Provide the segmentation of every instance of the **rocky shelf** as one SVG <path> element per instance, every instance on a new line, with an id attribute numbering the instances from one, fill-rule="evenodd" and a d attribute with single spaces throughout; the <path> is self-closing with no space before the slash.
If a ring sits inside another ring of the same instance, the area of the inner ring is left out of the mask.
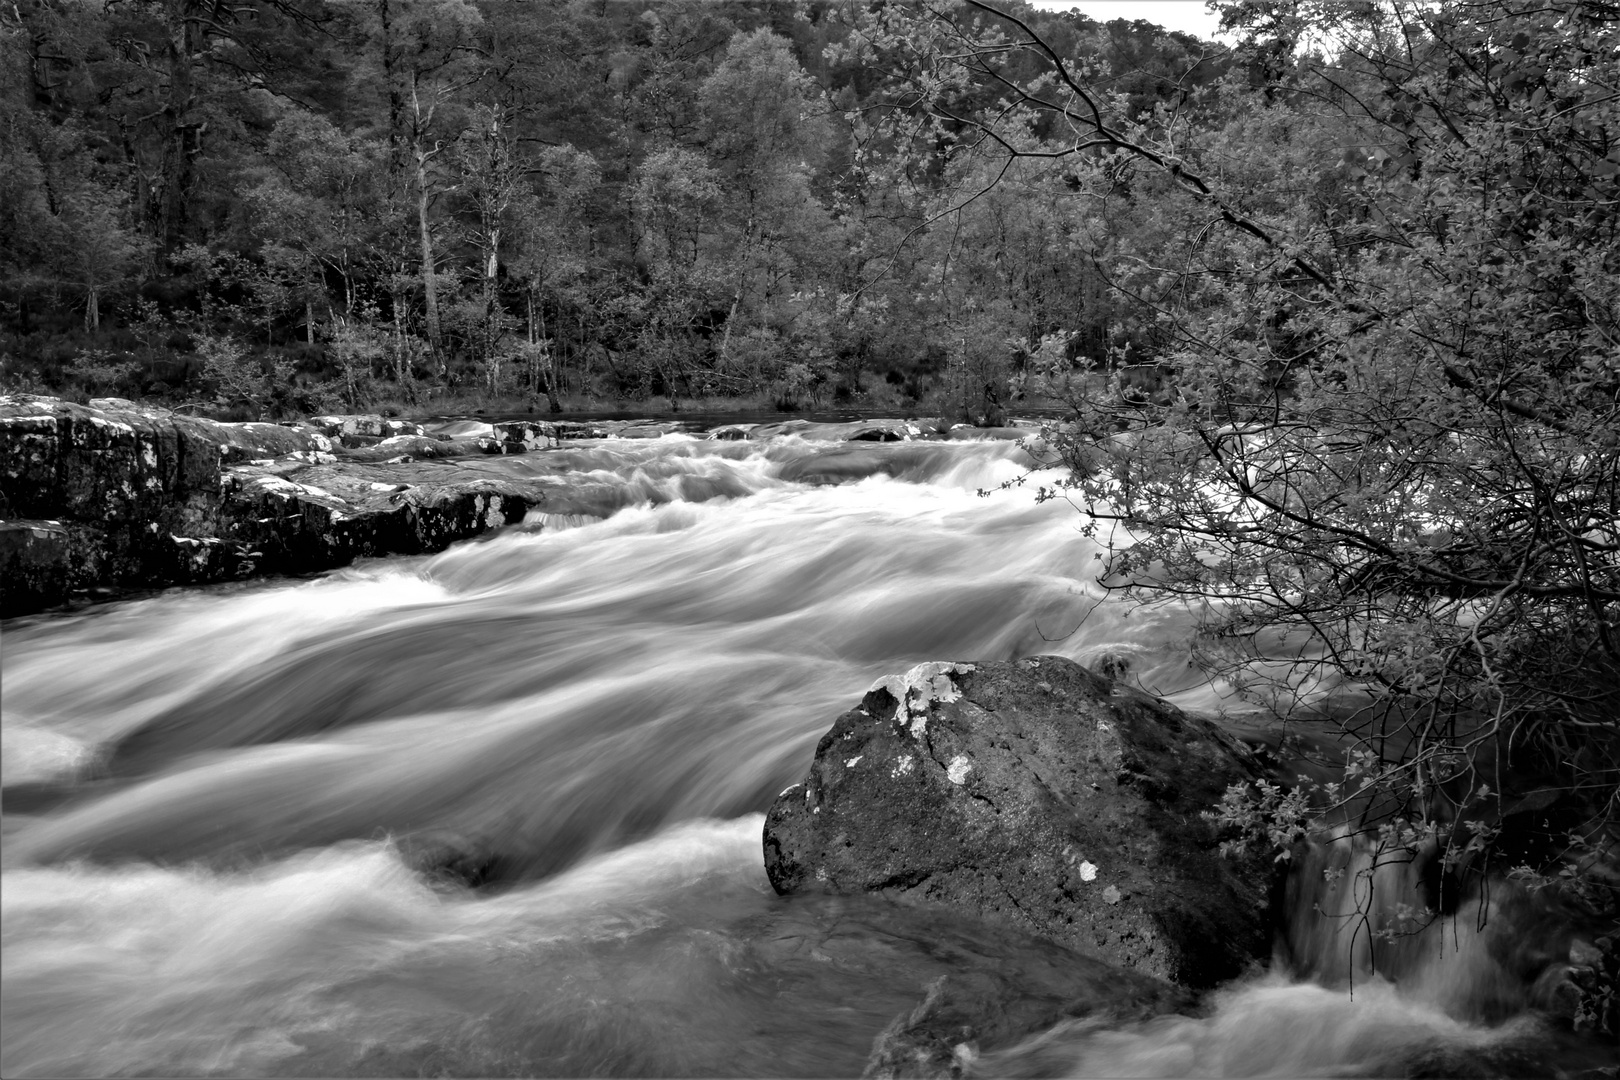
<path id="1" fill-rule="evenodd" d="M 325 417 L 293 424 L 219 423 L 117 399 L 98 399 L 85 406 L 47 397 L 7 394 L 0 403 L 0 616 L 27 614 L 100 592 L 236 580 L 263 574 L 300 574 L 336 568 L 362 556 L 424 553 L 520 520 L 546 497 L 539 485 L 485 476 L 455 463 L 474 455 L 521 452 L 557 444 L 557 427 L 539 423 L 467 424 L 431 435 L 418 424 L 372 416 Z"/>

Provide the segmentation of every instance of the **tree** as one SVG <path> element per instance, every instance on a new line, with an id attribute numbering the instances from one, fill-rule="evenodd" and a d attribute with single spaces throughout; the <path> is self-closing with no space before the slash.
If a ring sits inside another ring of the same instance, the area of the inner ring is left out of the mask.
<path id="1" fill-rule="evenodd" d="M 266 366 L 248 355 L 244 345 L 228 335 L 203 334 L 196 339 L 197 350 L 202 359 L 204 377 L 215 384 L 221 398 L 231 403 L 246 403 L 261 418 L 268 413 L 290 385 L 291 363 L 284 360 L 277 360 Z"/>
<path id="2" fill-rule="evenodd" d="M 38 257 L 33 271 L 55 288 L 62 288 L 82 298 L 84 328 L 92 334 L 100 329 L 102 302 L 107 293 L 128 285 L 141 268 L 149 247 L 128 223 L 127 202 L 122 192 L 99 183 L 94 177 L 72 174 L 70 165 L 83 163 L 81 156 L 78 161 L 46 163 L 47 170 L 55 173 L 47 189 L 52 196 L 34 223 Z"/>
<path id="3" fill-rule="evenodd" d="M 672 402 L 675 398 L 677 381 L 689 383 L 689 370 L 698 355 L 693 329 L 723 287 L 723 269 L 714 242 L 720 209 L 721 189 L 717 173 L 699 152 L 673 147 L 649 156 L 639 170 L 633 196 L 637 219 L 641 227 L 651 283 L 645 306 L 646 320 L 639 328 L 639 347 Z"/>
<path id="4" fill-rule="evenodd" d="M 961 73 L 913 91 L 955 154 L 1069 162 L 1078 188 L 1100 197 L 1126 183 L 1136 204 L 1159 203 L 1166 235 L 1144 267 L 1106 266 L 1115 284 L 1163 327 L 1170 388 L 1157 402 L 1094 394 L 1057 444 L 1067 475 L 1042 492 L 1075 502 L 1099 538 L 1114 537 L 1109 586 L 1194 603 L 1206 620 L 1200 660 L 1253 700 L 1287 717 L 1308 697 L 1337 722 L 1354 751 L 1347 781 L 1320 789 L 1313 813 L 1350 821 L 1393 859 L 1432 850 L 1441 874 L 1434 905 L 1455 904 L 1463 875 L 1560 869 L 1588 902 L 1613 905 L 1620 822 L 1620 448 L 1620 225 L 1614 177 L 1620 173 L 1620 14 L 1610 4 L 1570 0 L 1525 9 L 1496 0 L 1392 7 L 1331 1 L 1286 5 L 1320 34 L 1324 51 L 1250 69 L 1269 83 L 1249 88 L 1238 74 L 1179 110 L 1132 116 L 1014 13 L 969 0 L 929 17 L 938 57 Z M 955 108 L 955 91 L 972 79 L 1000 86 L 998 108 L 970 115 Z M 1286 177 L 1268 160 L 1298 144 L 1317 149 Z M 1012 78 L 1011 56 L 1042 61 L 1037 78 Z M 1072 135 L 1034 137 L 1041 118 L 1056 118 Z M 1239 6 L 1238 26 L 1261 6 Z"/>
<path id="5" fill-rule="evenodd" d="M 796 233 L 811 234 L 819 216 L 810 212 L 809 162 L 820 158 L 827 133 L 818 89 L 794 58 L 789 41 L 764 28 L 734 35 L 723 60 L 702 84 L 700 96 L 704 142 L 736 216 L 729 262 L 732 268 L 731 301 L 718 354 L 723 365 L 745 298 L 754 291 L 767 298 L 794 275 L 794 261 L 786 251 Z"/>
<path id="6" fill-rule="evenodd" d="M 305 320 L 308 339 L 313 342 L 316 300 L 322 300 L 329 321 L 334 315 L 324 282 L 328 271 L 336 274 L 342 285 L 342 310 L 346 315 L 361 307 L 358 285 L 361 275 L 386 269 L 386 262 L 377 258 L 382 235 L 389 224 L 382 171 L 385 160 L 384 147 L 377 141 L 339 131 L 326 117 L 300 109 L 290 109 L 277 120 L 266 145 L 267 164 L 244 194 L 254 232 L 262 245 L 290 249 L 302 255 L 300 289 L 306 304 Z"/>
<path id="7" fill-rule="evenodd" d="M 512 274 L 523 284 L 527 311 L 527 389 L 532 395 L 540 390 L 542 361 L 547 365 L 544 381 L 551 411 L 560 412 L 561 351 L 547 328 L 546 315 L 548 289 L 556 298 L 559 311 L 563 308 L 562 298 L 588 269 L 592 234 L 586 217 L 587 199 L 601 185 L 601 170 L 594 158 L 572 146 L 556 146 L 541 151 L 538 162 L 542 191 L 526 195 L 516 216 L 516 251 L 509 264 Z"/>
<path id="8" fill-rule="evenodd" d="M 482 352 L 489 392 L 494 395 L 501 384 L 502 351 L 500 341 L 507 323 L 499 302 L 498 277 L 503 252 L 502 241 L 514 201 L 518 198 L 527 165 L 513 140 L 505 108 L 485 105 L 472 110 L 469 126 L 458 142 L 457 160 L 461 179 L 459 186 L 474 216 L 466 232 L 478 257 L 480 319 L 477 324 L 478 352 Z"/>
<path id="9" fill-rule="evenodd" d="M 456 130 L 457 94 L 483 76 L 476 36 L 484 21 L 478 8 L 465 0 L 368 0 L 356 10 L 357 32 L 373 60 L 376 79 L 367 89 L 385 96 L 387 118 L 385 128 L 392 188 L 410 201 L 413 220 L 412 246 L 424 297 L 424 319 L 429 348 L 437 355 L 442 347 L 438 262 L 434 210 L 439 195 L 444 155 Z"/>
<path id="10" fill-rule="evenodd" d="M 135 169 L 135 199 L 147 232 L 163 256 L 184 244 L 192 219 L 192 202 L 197 186 L 197 168 L 210 127 L 231 129 L 224 117 L 242 104 L 234 95 L 241 90 L 299 95 L 322 51 L 316 45 L 325 13 L 321 0 L 249 0 L 231 5 L 208 0 L 127 0 L 107 6 L 107 40 L 121 63 L 108 65 L 106 94 L 122 103 L 109 118 L 117 124 Z"/>

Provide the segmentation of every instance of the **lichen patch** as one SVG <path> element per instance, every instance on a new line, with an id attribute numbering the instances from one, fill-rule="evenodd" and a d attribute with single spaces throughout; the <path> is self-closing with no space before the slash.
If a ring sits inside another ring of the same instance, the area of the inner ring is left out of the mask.
<path id="1" fill-rule="evenodd" d="M 500 495 L 490 495 L 486 504 L 487 508 L 483 516 L 483 525 L 485 529 L 497 528 L 505 523 L 505 517 L 502 509 L 503 501 Z"/>
<path id="2" fill-rule="evenodd" d="M 958 701 L 963 695 L 951 676 L 974 671 L 974 665 L 935 661 L 917 665 L 902 674 L 885 676 L 870 686 L 868 693 L 882 688 L 898 702 L 893 719 L 900 727 L 908 729 L 913 737 L 920 737 L 925 733 L 928 712 L 934 705 Z"/>

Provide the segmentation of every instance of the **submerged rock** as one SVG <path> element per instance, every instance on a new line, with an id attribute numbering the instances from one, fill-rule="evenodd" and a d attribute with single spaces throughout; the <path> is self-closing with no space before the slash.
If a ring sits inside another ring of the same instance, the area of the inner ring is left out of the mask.
<path id="1" fill-rule="evenodd" d="M 327 417 L 303 426 L 221 423 L 112 399 L 99 399 L 100 409 L 32 395 L 6 395 L 0 406 L 0 616 L 38 611 L 89 590 L 219 582 L 266 572 L 309 573 L 341 566 L 361 555 L 420 554 L 519 520 L 546 497 L 539 486 L 477 475 L 437 462 L 402 471 L 415 457 L 524 450 L 544 436 L 539 431 L 514 430 L 509 441 L 467 446 L 426 438 L 416 425 L 375 417 Z M 372 442 L 366 449 L 347 450 L 333 438 Z"/>
<path id="2" fill-rule="evenodd" d="M 493 424 L 494 438 L 500 441 L 509 453 L 552 447 L 560 445 L 560 436 L 556 425 L 548 422 L 513 421 Z"/>
<path id="3" fill-rule="evenodd" d="M 387 418 L 374 414 L 358 414 L 354 415 L 335 415 L 314 417 L 305 422 L 289 425 L 295 428 L 318 431 L 331 438 L 356 437 L 387 438 L 403 435 L 420 435 L 425 432 L 421 425 L 408 421 Z"/>
<path id="4" fill-rule="evenodd" d="M 880 892 L 944 906 L 1017 927 L 1186 987 L 1207 988 L 1267 958 L 1270 943 L 1267 904 L 1272 866 L 1262 860 L 1232 861 L 1220 857 L 1215 826 L 1200 815 L 1215 805 L 1228 784 L 1256 774 L 1244 747 L 1213 725 L 1060 657 L 1044 656 L 1013 662 L 925 664 L 881 681 L 820 740 L 808 778 L 780 794 L 768 813 L 763 839 L 767 874 L 776 892 Z"/>
<path id="5" fill-rule="evenodd" d="M 500 858 L 485 845 L 452 830 L 438 829 L 426 829 L 394 838 L 394 843 L 402 862 L 414 872 L 438 884 L 474 888 L 489 883 L 497 874 Z"/>
<path id="6" fill-rule="evenodd" d="M 974 1074 L 979 1055 L 1063 1022 L 1083 1019 L 1112 1025 L 1137 1022 L 1190 1006 L 1189 996 L 1165 983 L 1130 972 L 1086 970 L 1086 964 L 1104 967 L 1098 961 L 1059 947 L 1050 948 L 1052 971 L 1025 968 L 1011 978 L 999 972 L 969 968 L 943 976 L 931 983 L 916 1007 L 897 1016 L 876 1038 L 862 1077 L 872 1080 L 901 1080 L 905 1078 L 953 1078 Z M 1042 982 L 1029 977 L 1033 974 L 1047 976 Z"/>
<path id="7" fill-rule="evenodd" d="M 709 430 L 706 437 L 711 440 L 728 441 L 740 441 L 749 439 L 754 431 L 759 425 L 754 423 L 723 424 Z"/>

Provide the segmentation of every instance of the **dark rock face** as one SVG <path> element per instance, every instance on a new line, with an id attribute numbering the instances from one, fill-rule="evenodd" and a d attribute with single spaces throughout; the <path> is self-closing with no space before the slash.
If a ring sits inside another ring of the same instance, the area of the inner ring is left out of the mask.
<path id="1" fill-rule="evenodd" d="M 333 417 L 295 427 L 263 423 L 225 424 L 106 398 L 93 408 L 45 397 L 0 395 L 0 616 L 39 611 L 86 589 L 155 587 L 232 580 L 263 572 L 308 573 L 340 566 L 359 556 L 423 553 L 516 521 L 545 498 L 541 490 L 494 478 L 465 475 L 444 464 L 418 466 L 419 474 L 402 476 L 399 469 L 420 457 L 446 457 L 457 453 L 522 452 L 545 441 L 545 434 L 524 424 L 501 440 L 466 447 L 425 437 L 417 426 L 375 417 Z M 371 442 L 369 449 L 346 450 L 333 439 Z M 369 460 L 395 466 L 387 475 L 374 475 Z"/>
<path id="2" fill-rule="evenodd" d="M 540 501 L 538 494 L 514 484 L 484 478 L 421 486 L 395 481 L 375 480 L 363 465 L 317 465 L 296 471 L 296 481 L 265 469 L 237 469 L 228 479 L 229 539 L 251 554 L 261 572 L 297 573 L 343 565 L 358 557 L 438 551 L 457 540 L 521 521 L 529 508 Z"/>
<path id="3" fill-rule="evenodd" d="M 1012 662 L 926 664 L 880 682 L 821 739 L 808 779 L 782 793 L 768 813 L 764 834 L 766 872 L 777 892 L 882 892 L 946 906 L 1022 929 L 1183 986 L 1201 989 L 1237 975 L 1269 954 L 1267 903 L 1271 866 L 1260 860 L 1236 862 L 1220 858 L 1214 825 L 1203 818 L 1229 784 L 1255 775 L 1246 749 L 1214 726 L 1060 657 L 1044 656 Z"/>
<path id="4" fill-rule="evenodd" d="M 0 521 L 0 579 L 4 584 L 3 602 L 6 609 L 36 610 L 56 602 L 67 593 L 71 582 L 96 579 L 100 574 L 98 532 L 92 529 L 88 543 L 85 536 L 86 527 L 66 525 L 59 521 L 10 521 Z"/>

